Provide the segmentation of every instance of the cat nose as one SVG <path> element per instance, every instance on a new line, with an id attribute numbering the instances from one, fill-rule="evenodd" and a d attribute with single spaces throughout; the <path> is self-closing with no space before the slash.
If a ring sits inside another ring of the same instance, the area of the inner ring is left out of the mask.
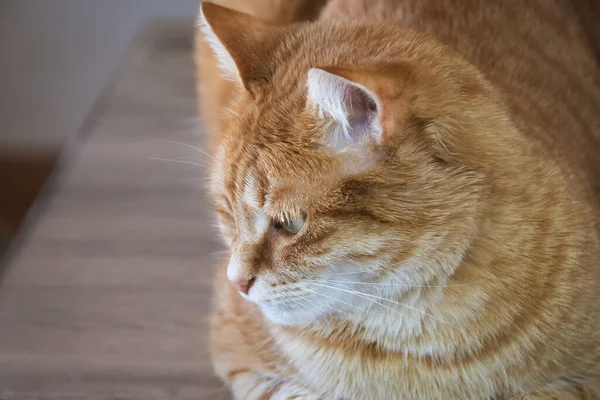
<path id="1" fill-rule="evenodd" d="M 232 286 L 237 289 L 240 293 L 247 295 L 252 285 L 254 284 L 255 278 L 251 278 L 250 280 L 241 279 L 233 281 L 231 281 Z"/>

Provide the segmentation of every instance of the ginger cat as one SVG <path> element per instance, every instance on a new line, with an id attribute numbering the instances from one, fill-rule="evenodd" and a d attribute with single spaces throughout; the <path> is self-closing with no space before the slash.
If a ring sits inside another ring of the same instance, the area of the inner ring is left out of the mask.
<path id="1" fill-rule="evenodd" d="M 198 57 L 201 112 L 212 139 L 211 191 L 223 236 L 231 250 L 229 263 L 218 270 L 211 350 L 215 368 L 239 399 L 600 399 L 600 81 L 597 26 L 579 24 L 599 9 L 592 2 L 491 0 L 440 1 L 440 0 L 251 1 L 228 4 L 246 13 L 204 2 L 199 16 Z"/>

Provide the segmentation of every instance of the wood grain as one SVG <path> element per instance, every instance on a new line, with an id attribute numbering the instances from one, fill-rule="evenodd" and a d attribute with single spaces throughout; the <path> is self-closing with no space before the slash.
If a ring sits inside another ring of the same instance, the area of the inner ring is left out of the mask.
<path id="1" fill-rule="evenodd" d="M 189 146 L 202 146 L 202 134 L 196 116 L 192 59 L 193 20 L 160 20 L 149 24 L 137 38 L 79 140 L 56 177 L 34 220 L 10 259 L 0 292 L 0 399 L 225 399 L 227 394 L 220 381 L 212 375 L 207 346 L 207 317 L 210 306 L 213 268 L 224 255 L 213 227 L 213 220 L 202 189 L 206 157 Z M 161 161 L 157 158 L 189 162 Z"/>

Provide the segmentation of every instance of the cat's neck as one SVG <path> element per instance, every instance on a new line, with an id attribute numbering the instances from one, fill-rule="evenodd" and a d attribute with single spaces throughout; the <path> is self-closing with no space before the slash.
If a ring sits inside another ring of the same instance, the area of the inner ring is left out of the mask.
<path id="1" fill-rule="evenodd" d="M 503 337 L 518 337 L 524 324 L 538 323 L 542 325 L 553 319 L 551 304 L 569 300 L 568 288 L 556 282 L 570 282 L 571 287 L 578 285 L 577 271 L 586 246 L 597 246 L 592 223 L 588 223 L 573 213 L 572 197 L 563 179 L 548 175 L 548 166 L 541 167 L 533 160 L 513 170 L 528 168 L 527 178 L 508 173 L 497 178 L 477 237 L 471 242 L 451 275 L 428 280 L 426 284 L 382 296 L 381 290 L 365 285 L 355 294 L 363 300 L 355 304 L 351 312 L 338 313 L 316 321 L 311 327 L 302 329 L 286 328 L 279 332 L 286 337 L 302 337 L 309 341 L 316 341 L 320 346 L 347 347 L 367 346 L 417 357 L 471 357 L 487 349 L 490 344 Z"/>

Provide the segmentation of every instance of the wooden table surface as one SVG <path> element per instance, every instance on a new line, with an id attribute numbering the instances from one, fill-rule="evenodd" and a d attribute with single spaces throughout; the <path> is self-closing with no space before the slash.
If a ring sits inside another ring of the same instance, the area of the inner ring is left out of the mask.
<path id="1" fill-rule="evenodd" d="M 11 255 L 0 288 L 0 399 L 224 399 L 227 391 L 213 375 L 208 357 L 207 340 L 213 269 L 224 256 L 203 191 L 205 157 L 193 147 L 202 146 L 202 134 L 196 114 L 192 58 L 193 21 L 161 20 L 149 24 L 137 38 L 63 163 L 32 218 L 17 248 Z"/>

